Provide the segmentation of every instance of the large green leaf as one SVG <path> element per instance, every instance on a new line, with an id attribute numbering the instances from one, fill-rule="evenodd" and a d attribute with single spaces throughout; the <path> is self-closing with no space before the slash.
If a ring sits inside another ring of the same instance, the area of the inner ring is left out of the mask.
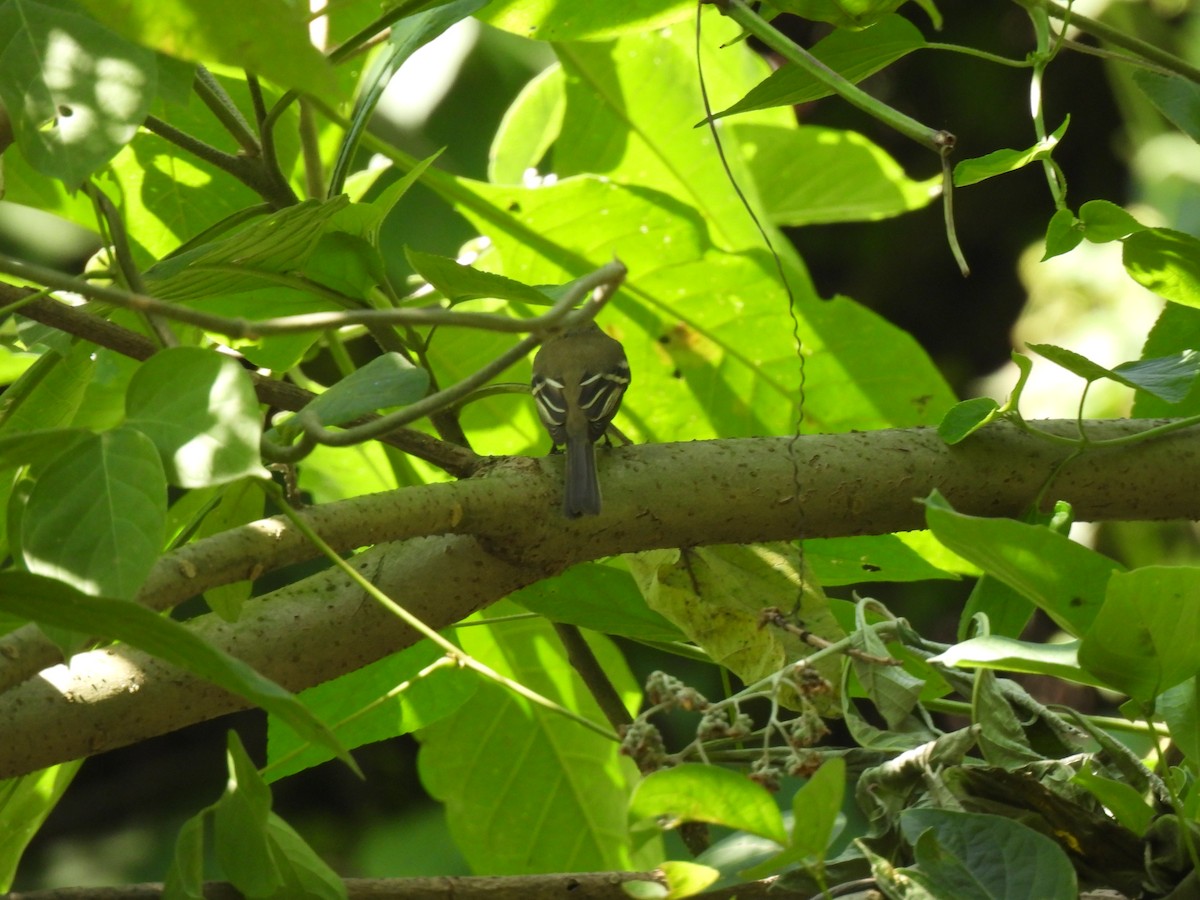
<path id="1" fill-rule="evenodd" d="M 955 512 L 936 490 L 925 503 L 928 526 L 943 544 L 1023 595 L 1044 611 L 1061 627 L 1073 636 L 1081 636 L 1091 625 L 1103 603 L 1110 577 L 1124 568 L 1119 564 L 1047 528 L 1011 520 L 968 516 Z"/>
<path id="2" fill-rule="evenodd" d="M 936 541 L 926 532 L 909 532 L 902 534 L 874 535 L 841 538 L 807 539 L 804 543 L 805 563 L 810 566 L 818 582 L 827 587 L 838 585 L 874 582 L 904 582 L 934 579 L 957 579 L 960 570 L 950 567 L 952 554 L 943 551 L 940 559 L 936 554 Z"/>
<path id="3" fill-rule="evenodd" d="M 1164 228 L 1153 228 L 1136 232 L 1124 240 L 1123 261 L 1127 272 L 1135 281 L 1165 299 L 1190 306 L 1200 306 L 1200 240 L 1188 234 Z"/>
<path id="4" fill-rule="evenodd" d="M 635 581 L 629 573 L 608 564 L 587 563 L 574 566 L 556 577 L 544 579 L 518 591 L 508 598 L 529 610 L 553 621 L 585 627 L 603 633 L 652 642 L 672 642 L 684 639 L 682 633 L 661 615 L 648 607 Z"/>
<path id="5" fill-rule="evenodd" d="M 216 294 L 232 294 L 262 286 L 270 275 L 297 270 L 316 247 L 329 219 L 348 204 L 348 197 L 340 195 L 327 201 L 307 201 L 284 209 L 267 218 L 252 224 L 233 236 L 184 251 L 153 266 L 145 274 L 147 286 L 155 296 L 167 300 L 206 298 Z"/>
<path id="6" fill-rule="evenodd" d="M 234 359 L 196 347 L 178 347 L 162 351 L 143 363 L 129 385 L 126 402 L 129 425 L 147 435 L 158 448 L 170 483 L 188 489 L 228 483 L 243 477 L 268 477 L 259 460 L 260 423 L 255 389 L 245 370 Z"/>
<path id="7" fill-rule="evenodd" d="M 18 145 L 29 163 L 41 173 L 61 180 L 72 191 L 131 140 L 145 117 L 155 91 L 156 69 L 153 53 L 125 41 L 95 21 L 79 14 L 75 6 L 63 0 L 8 0 L 0 5 L 0 99 L 6 107 Z"/>
<path id="8" fill-rule="evenodd" d="M 798 129 L 761 125 L 744 124 L 737 126 L 737 136 L 750 160 L 750 172 L 759 185 L 773 184 L 777 188 L 763 193 L 762 203 L 775 224 L 794 227 L 834 222 L 879 220 L 924 207 L 942 194 L 940 175 L 919 183 L 908 178 L 899 164 L 876 144 L 856 132 L 810 126 Z"/>
<path id="9" fill-rule="evenodd" d="M 1200 370 L 1200 352 L 1190 348 L 1169 356 L 1144 359 L 1123 363 L 1109 369 L 1071 350 L 1047 344 L 1028 344 L 1028 348 L 1090 382 L 1102 379 L 1108 379 L 1154 396 L 1168 403 L 1178 403 L 1187 396 Z"/>
<path id="10" fill-rule="evenodd" d="M 435 665 L 439 660 L 446 661 L 444 652 L 428 641 L 423 641 L 405 650 L 299 694 L 299 700 L 320 719 L 327 722 L 342 745 L 350 749 L 424 728 L 453 713 L 473 696 L 479 685 L 479 678 L 456 664 Z M 268 719 L 268 767 L 264 775 L 273 781 L 334 758 L 328 748 L 305 741 L 274 716 Z"/>
<path id="11" fill-rule="evenodd" d="M 23 572 L 0 573 L 0 609 L 31 621 L 61 629 L 70 629 L 131 645 L 247 699 L 283 720 L 305 738 L 330 748 L 342 759 L 353 765 L 352 760 L 326 727 L 309 712 L 294 696 L 241 661 L 208 643 L 187 627 L 135 603 L 85 595 L 59 581 Z"/>
<path id="12" fill-rule="evenodd" d="M 1024 900 L 1035 897 L 1047 900 L 1074 900 L 1078 895 L 1075 870 L 1064 851 L 1051 839 L 1020 823 L 1002 816 L 928 808 L 907 810 L 900 819 L 902 833 L 915 850 L 916 870 L 908 870 L 908 874 L 920 873 L 919 881 L 936 897 L 953 897 L 957 900 Z"/>
<path id="13" fill-rule="evenodd" d="M 503 259 L 503 274 L 528 284 L 561 283 L 617 256 L 631 271 L 625 289 L 642 302 L 635 311 L 617 300 L 601 318 L 625 345 L 635 380 L 621 415 L 634 423 L 633 435 L 665 440 L 792 432 L 800 369 L 786 314 L 788 299 L 762 251 L 735 255 L 708 247 L 696 212 L 657 192 L 579 176 L 541 187 L 497 186 L 458 181 L 478 199 L 459 208 L 493 241 L 495 251 L 484 258 L 489 267 Z M 797 302 L 808 386 L 804 418 L 811 429 L 829 431 L 933 422 L 953 400 L 946 385 L 912 337 L 845 297 L 824 301 L 802 292 Z M 454 381 L 511 342 L 495 336 L 449 334 L 444 331 L 434 337 L 442 343 L 441 362 L 452 367 L 439 381 Z M 474 414 L 493 413 L 495 424 L 514 425 L 510 399 L 474 408 Z M 541 441 L 541 431 L 530 413 L 526 436 Z M 518 210 L 507 217 L 493 211 Z"/>
<path id="14" fill-rule="evenodd" d="M 885 15 L 869 29 L 839 28 L 809 49 L 813 57 L 851 82 L 856 83 L 926 44 L 920 31 L 900 15 Z M 713 115 L 718 118 L 751 110 L 808 103 L 836 93 L 828 85 L 794 64 L 788 63 L 773 72 L 733 105 Z"/>
<path id="15" fill-rule="evenodd" d="M 1165 357 L 1173 354 L 1186 353 L 1200 347 L 1200 309 L 1176 303 L 1166 303 L 1147 338 L 1143 350 L 1143 356 L 1147 358 Z M 1182 417 L 1200 413 L 1200 383 L 1193 382 L 1187 396 L 1177 403 L 1171 403 L 1150 394 L 1139 392 L 1134 398 L 1133 417 L 1146 418 L 1171 416 Z"/>
<path id="16" fill-rule="evenodd" d="M 215 854 L 227 878 L 246 896 L 283 899 L 303 897 L 313 900 L 343 900 L 348 895 L 345 883 L 320 859 L 294 829 L 271 809 L 271 791 L 254 767 L 235 731 L 228 736 L 228 759 L 229 777 L 226 790 L 213 808 Z"/>
<path id="17" fill-rule="evenodd" d="M 704 130 L 691 127 L 702 114 L 691 86 L 695 64 L 688 36 L 630 35 L 610 44 L 571 44 L 560 47 L 567 109 L 552 155 L 557 182 L 526 186 L 481 184 L 460 179 L 442 189 L 493 245 L 480 264 L 526 284 L 562 283 L 608 261 L 614 254 L 630 268 L 625 291 L 638 301 L 636 310 L 619 297 L 603 317 L 611 333 L 624 340 L 636 381 L 621 415 L 623 429 L 632 423 L 634 436 L 661 440 L 792 432 L 800 370 L 787 316 L 788 300 L 759 234 L 739 201 Z M 932 422 L 953 401 L 941 377 L 912 338 L 845 298 L 819 300 L 786 240 L 776 240 L 795 294 L 808 377 L 804 420 L 816 431 Z M 750 88 L 765 73 L 761 61 L 743 46 L 701 52 L 718 103 Z M 502 426 L 530 437 L 540 434 L 534 418 L 514 419 L 511 400 L 473 408 L 477 428 Z M 473 362 L 506 345 L 494 338 L 440 335 L 446 360 Z M 735 175 L 766 219 L 738 140 L 740 124 L 721 133 Z M 747 124 L 785 130 L 796 127 L 786 109 L 747 114 Z M 546 124 L 538 104 L 517 111 L 537 121 L 509 121 L 509 128 L 544 137 Z M 468 371 L 465 364 L 438 378 L 449 382 Z M 574 173 L 600 173 L 604 178 L 570 177 Z"/>
<path id="18" fill-rule="evenodd" d="M 930 660 L 943 665 L 968 668 L 981 668 L 1048 676 L 1075 683 L 1102 687 L 1103 683 L 1080 666 L 1077 658 L 1079 642 L 1045 644 L 1025 642 L 1001 635 L 988 635 L 961 641 Z"/>
<path id="19" fill-rule="evenodd" d="M 73 780 L 74 776 L 82 764 L 82 760 L 76 760 L 0 782 L 0 891 L 8 891 L 11 887 L 17 867 L 26 848 Z"/>
<path id="20" fill-rule="evenodd" d="M 330 102 L 337 102 L 332 68 L 309 38 L 306 7 L 290 4 L 283 0 L 258 0 L 250 4 L 232 0 L 81 0 L 98 19 L 132 40 L 178 58 L 198 62 L 220 62 L 267 77 L 283 88 L 294 88 L 323 97 Z"/>
<path id="21" fill-rule="evenodd" d="M 1200 672 L 1200 656 L 1195 652 L 1200 640 L 1200 568 L 1186 567 L 1148 566 L 1112 576 L 1105 601 L 1089 631 L 1084 635 L 1079 651 L 1079 662 L 1091 673 L 1109 685 L 1141 701 L 1147 701 Z"/>
<path id="22" fill-rule="evenodd" d="M 29 571 L 61 580 L 88 594 L 129 599 L 136 593 L 164 547 L 167 485 L 159 455 L 150 439 L 134 428 L 125 427 L 82 440 L 54 460 L 38 478 L 24 510 L 22 544 L 25 564 Z"/>
<path id="23" fill-rule="evenodd" d="M 1200 87 L 1190 80 L 1177 75 L 1139 69 L 1132 72 L 1132 79 L 1164 116 L 1194 140 L 1200 141 Z"/>
<path id="24" fill-rule="evenodd" d="M 492 25 L 527 38 L 548 41 L 597 41 L 629 32 L 642 33 L 653 31 L 693 15 L 696 8 L 690 0 L 625 0 L 619 3 L 599 3 L 565 4 L 552 0 L 494 0 L 480 13 L 480 18 Z"/>
<path id="25" fill-rule="evenodd" d="M 696 764 L 683 764 L 649 774 L 638 784 L 630 801 L 630 814 L 637 819 L 667 817 L 671 820 L 709 822 L 768 838 L 783 847 L 789 842 L 781 814 L 775 799 L 764 787 L 743 774 L 716 766 Z"/>
<path id="26" fill-rule="evenodd" d="M 342 425 L 368 413 L 387 408 L 411 404 L 425 395 L 429 386 L 428 372 L 416 367 L 398 353 L 385 353 L 352 372 L 308 403 L 302 411 L 314 414 L 322 424 L 329 427 Z M 287 434 L 290 430 L 286 425 L 281 425 L 278 430 Z"/>
<path id="27" fill-rule="evenodd" d="M 528 171 L 535 170 L 560 132 L 565 111 L 564 80 L 561 65 L 549 66 L 528 83 L 507 110 L 494 137 L 489 153 L 488 182 L 520 184 Z"/>
<path id="28" fill-rule="evenodd" d="M 781 630 L 761 627 L 764 608 L 793 609 L 811 633 L 832 642 L 845 636 L 832 614 L 827 599 L 808 571 L 801 582 L 801 561 L 792 544 L 759 544 L 750 546 L 728 545 L 629 554 L 626 560 L 650 608 L 667 618 L 714 660 L 749 685 L 771 674 L 787 663 L 812 652 L 812 646 Z M 839 680 L 841 660 L 832 659 L 815 664 L 818 672 L 833 684 Z"/>
<path id="29" fill-rule="evenodd" d="M 617 754 L 617 744 L 495 684 L 485 683 L 458 712 L 421 732 L 420 775 L 428 791 L 443 803 L 455 841 L 475 870 L 500 874 L 628 868 L 639 859 L 631 847 L 626 816 L 627 785 L 633 774 L 631 763 Z M 549 626 L 534 619 L 458 630 L 462 648 L 497 671 L 598 722 L 602 719 L 593 701 L 571 669 Z M 592 643 L 602 663 L 627 701 L 637 702 L 637 690 L 620 656 L 606 640 Z"/>

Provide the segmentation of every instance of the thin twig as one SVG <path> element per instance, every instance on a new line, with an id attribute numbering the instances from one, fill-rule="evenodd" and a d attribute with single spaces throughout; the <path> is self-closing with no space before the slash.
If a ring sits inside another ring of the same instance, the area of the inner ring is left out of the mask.
<path id="1" fill-rule="evenodd" d="M 21 303 L 20 314 L 28 318 L 137 360 L 146 360 L 160 350 L 155 343 L 142 335 L 76 308 L 48 298 L 39 296 L 40 292 L 25 293 L 23 289 L 0 283 L 0 303 L 7 307 Z M 483 459 L 464 447 L 450 444 L 414 429 L 398 428 L 378 437 L 380 441 L 434 465 L 457 477 L 467 477 L 475 471 Z M 314 399 L 317 395 L 288 382 L 249 371 L 259 401 L 279 410 L 298 411 Z M 369 415 L 348 423 L 353 426 L 376 420 L 379 416 Z"/>

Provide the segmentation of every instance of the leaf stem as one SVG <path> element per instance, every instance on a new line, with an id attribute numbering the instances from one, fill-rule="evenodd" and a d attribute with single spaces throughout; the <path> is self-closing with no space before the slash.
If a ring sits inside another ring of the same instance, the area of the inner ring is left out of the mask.
<path id="1" fill-rule="evenodd" d="M 868 94 L 856 85 L 802 48 L 747 6 L 744 0 L 728 0 L 717 8 L 784 58 L 824 84 L 849 103 L 923 146 L 940 154 L 945 140 L 944 132 L 927 126 Z"/>
<path id="2" fill-rule="evenodd" d="M 1072 25 L 1084 32 L 1115 45 L 1196 83 L 1200 83 L 1200 69 L 1188 63 L 1165 50 L 1097 20 L 1080 14 L 1051 0 L 1013 0 L 1025 9 L 1042 8 L 1049 16 Z"/>
<path id="3" fill-rule="evenodd" d="M 193 89 L 218 120 L 232 136 L 248 157 L 256 158 L 261 155 L 261 146 L 253 130 L 229 95 L 208 69 L 198 65 L 193 83 Z"/>

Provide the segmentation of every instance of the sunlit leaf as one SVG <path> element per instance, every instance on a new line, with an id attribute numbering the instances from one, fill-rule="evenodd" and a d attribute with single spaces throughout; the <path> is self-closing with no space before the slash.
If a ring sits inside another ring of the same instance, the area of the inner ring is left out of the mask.
<path id="1" fill-rule="evenodd" d="M 1195 307 L 1200 305 L 1200 239 L 1184 233 L 1163 228 L 1151 228 L 1134 233 L 1124 240 L 1123 260 L 1127 273 L 1138 283 L 1167 300 Z"/>
<path id="2" fill-rule="evenodd" d="M 1059 128 L 1042 140 L 1025 150 L 1002 149 L 978 158 L 960 161 L 954 168 L 954 184 L 960 188 L 1000 175 L 1015 171 L 1037 161 L 1049 158 L 1066 131 L 1071 118 L 1067 116 Z"/>
<path id="3" fill-rule="evenodd" d="M 771 794 L 763 787 L 742 774 L 715 766 L 685 764 L 669 769 L 660 770 L 645 777 L 637 786 L 630 801 L 630 814 L 636 818 L 665 817 L 680 821 L 699 821 L 722 825 L 768 838 L 783 846 L 787 844 L 788 839 L 779 810 Z"/>
<path id="4" fill-rule="evenodd" d="M 129 424 L 149 437 L 159 451 L 170 482 L 180 487 L 195 488 L 227 483 L 243 477 L 267 477 L 259 458 L 260 419 L 254 387 L 243 367 L 229 357 L 195 347 L 180 347 L 164 350 L 143 363 L 128 386 L 126 402 Z"/>

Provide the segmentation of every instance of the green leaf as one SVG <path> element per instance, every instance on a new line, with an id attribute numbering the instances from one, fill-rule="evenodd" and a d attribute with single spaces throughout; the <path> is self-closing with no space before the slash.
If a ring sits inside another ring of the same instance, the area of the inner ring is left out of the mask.
<path id="1" fill-rule="evenodd" d="M 833 642 L 845 635 L 830 612 L 828 600 L 809 573 L 805 573 L 802 596 L 800 561 L 792 544 L 759 544 L 755 545 L 720 545 L 670 551 L 654 551 L 626 555 L 626 561 L 650 608 L 663 615 L 712 658 L 748 684 L 770 675 L 786 663 L 814 652 L 812 647 L 793 635 L 762 627 L 761 617 L 764 607 L 793 609 L 811 632 Z M 836 683 L 841 661 L 827 660 L 813 665 L 829 681 Z"/>
<path id="2" fill-rule="evenodd" d="M 178 487 L 197 488 L 228 483 L 244 477 L 268 478 L 259 457 L 260 422 L 255 388 L 245 370 L 232 358 L 196 347 L 179 347 L 163 350 L 141 364 L 127 388 L 126 403 L 128 424 L 150 438 L 161 456 L 169 481 Z"/>
<path id="3" fill-rule="evenodd" d="M 247 897 L 266 897 L 288 900 L 299 897 L 344 900 L 347 895 L 345 884 L 312 850 L 292 827 L 271 809 L 272 799 L 270 789 L 254 767 L 235 732 L 229 731 L 228 756 L 229 777 L 226 790 L 213 808 L 216 856 L 227 878 Z"/>
<path id="4" fill-rule="evenodd" d="M 757 880 L 798 864 L 821 866 L 827 850 L 845 819 L 841 812 L 846 785 L 846 767 L 844 758 L 834 757 L 826 760 L 793 796 L 792 807 L 791 839 L 783 851 L 740 873 L 744 880 Z"/>
<path id="5" fill-rule="evenodd" d="M 267 821 L 271 811 L 272 798 L 270 789 L 262 779 L 247 754 L 236 732 L 230 729 L 227 736 L 227 755 L 228 777 L 226 789 L 213 808 L 215 854 L 225 877 L 243 893 L 251 897 L 265 897 L 273 895 L 284 883 L 278 860 L 272 854 L 267 834 Z"/>
<path id="6" fill-rule="evenodd" d="M 1189 393 L 1200 370 L 1200 351 L 1189 349 L 1171 356 L 1159 357 L 1124 363 L 1114 367 L 1113 372 L 1117 380 L 1169 403 L 1180 403 Z"/>
<path id="7" fill-rule="evenodd" d="M 298 699 L 320 720 L 328 723 L 341 745 L 348 749 L 406 734 L 430 725 L 455 712 L 474 695 L 480 683 L 478 677 L 455 664 L 442 666 L 445 654 L 429 641 L 422 641 L 409 648 L 298 694 Z M 296 732 L 271 715 L 268 719 L 268 769 L 263 774 L 271 782 L 334 758 L 329 749 L 301 738 Z"/>
<path id="8" fill-rule="evenodd" d="M 209 812 L 205 810 L 184 822 L 177 836 L 171 863 L 166 876 L 163 891 L 163 900 L 204 900 L 203 880 L 204 868 L 204 822 Z"/>
<path id="9" fill-rule="evenodd" d="M 1170 356 L 1123 363 L 1109 370 L 1073 351 L 1047 344 L 1030 344 L 1030 349 L 1090 382 L 1101 379 L 1108 379 L 1153 395 L 1169 403 L 1181 401 L 1189 392 L 1200 369 L 1200 352 L 1188 349 Z"/>
<path id="10" fill-rule="evenodd" d="M 841 538 L 811 538 L 804 541 L 805 561 L 811 568 L 816 582 L 828 587 L 840 585 L 876 582 L 906 582 L 933 579 L 955 579 L 960 576 L 954 569 L 942 567 L 949 564 L 950 553 L 942 553 L 942 559 L 935 556 L 936 544 L 926 532 L 910 532 L 902 534 L 872 535 Z"/>
<path id="11" fill-rule="evenodd" d="M 781 815 L 772 795 L 762 786 L 740 773 L 718 767 L 699 764 L 683 764 L 673 768 L 656 771 L 645 777 L 637 786 L 630 801 L 630 814 L 635 818 L 667 817 L 673 820 L 705 822 L 716 824 L 768 838 L 783 847 L 789 843 Z"/>
<path id="12" fill-rule="evenodd" d="M 1165 299 L 1190 306 L 1200 307 L 1200 240 L 1188 234 L 1163 228 L 1152 228 L 1134 233 L 1123 241 L 1123 262 L 1127 272 L 1133 280 Z"/>
<path id="13" fill-rule="evenodd" d="M 919 182 L 909 179 L 898 162 L 876 144 L 856 132 L 809 126 L 800 129 L 744 123 L 737 124 L 738 137 L 748 157 L 751 175 L 759 185 L 774 185 L 761 199 L 772 221 L 777 225 L 796 227 L 805 225 L 854 221 L 876 221 L 925 207 L 941 194 L 941 176 Z"/>
<path id="14" fill-rule="evenodd" d="M 891 730 L 898 730 L 903 727 L 915 708 L 926 682 L 899 666 L 881 665 L 858 658 L 852 658 L 851 667 L 867 695 Z M 855 608 L 855 630 L 852 634 L 854 648 L 876 658 L 886 658 L 890 655 L 885 644 L 876 632 L 869 628 L 866 613 L 866 601 L 860 601 Z"/>
<path id="15" fill-rule="evenodd" d="M 1057 144 L 1065 134 L 1070 121 L 1069 114 L 1058 129 L 1026 150 L 1021 151 L 1009 149 L 998 150 L 984 156 L 959 162 L 954 169 L 954 184 L 958 187 L 964 187 L 1000 175 L 1020 169 L 1034 162 L 1049 158 Z"/>
<path id="16" fill-rule="evenodd" d="M 1167 724 L 1174 744 L 1189 761 L 1193 772 L 1200 770 L 1200 679 L 1192 678 L 1164 691 L 1156 700 L 1156 711 Z"/>
<path id="17" fill-rule="evenodd" d="M 510 278 L 461 264 L 452 259 L 422 252 L 406 247 L 406 255 L 413 268 L 430 284 L 452 302 L 478 298 L 496 298 L 547 306 L 553 299 L 545 292 Z"/>
<path id="18" fill-rule="evenodd" d="M 1110 686 L 1144 702 L 1200 672 L 1200 658 L 1194 650 L 1200 643 L 1200 568 L 1150 566 L 1112 575 L 1107 597 L 1090 630 L 1084 635 L 1079 651 L 1079 661 L 1087 670 Z"/>
<path id="19" fill-rule="evenodd" d="M 1147 359 L 1185 353 L 1200 347 L 1200 309 L 1175 303 L 1166 303 L 1163 307 L 1142 348 L 1142 353 Z M 1173 417 L 1184 417 L 1200 413 L 1200 384 L 1194 382 L 1187 396 L 1177 404 L 1170 404 L 1148 393 L 1140 392 L 1135 395 L 1132 416 L 1136 418 Z"/>
<path id="20" fill-rule="evenodd" d="M 630 573 L 607 564 L 585 563 L 574 566 L 557 576 L 539 581 L 510 595 L 510 599 L 528 610 L 554 621 L 592 629 L 601 633 L 631 638 L 642 641 L 669 643 L 684 640 L 682 633 L 663 616 L 648 607 L 642 594 Z"/>
<path id="21" fill-rule="evenodd" d="M 147 437 L 133 428 L 125 427 L 81 440 L 50 463 L 37 480 L 24 511 L 21 541 L 26 569 L 64 582 L 88 594 L 129 599 L 135 594 L 164 548 L 167 486 L 157 450 Z"/>
<path id="22" fill-rule="evenodd" d="M 1043 262 L 1057 256 L 1067 253 L 1080 244 L 1084 236 L 1082 227 L 1070 209 L 1063 208 L 1056 211 L 1049 221 L 1044 240 L 1045 250 L 1041 260 Z"/>
<path id="23" fill-rule="evenodd" d="M 198 62 L 220 62 L 236 68 L 244 68 L 270 79 L 285 88 L 294 88 L 318 96 L 330 103 L 338 102 L 332 66 L 314 46 L 307 31 L 307 10 L 280 0 L 257 0 L 252 5 L 233 0 L 80 0 L 94 16 L 129 39 L 178 58 Z"/>
<path id="24" fill-rule="evenodd" d="M 202 301 L 204 312 L 240 319 L 250 311 L 255 319 L 260 319 L 328 311 L 335 307 L 330 300 L 308 291 L 279 285 L 243 290 L 237 294 L 207 296 Z M 272 335 L 251 339 L 220 338 L 222 342 L 237 350 L 256 367 L 277 371 L 286 371 L 298 365 L 320 337 L 318 330 Z"/>
<path id="25" fill-rule="evenodd" d="M 1113 203 L 1103 200 L 1086 201 L 1080 208 L 1079 218 L 1083 226 L 1083 235 L 1092 243 L 1104 243 L 1123 238 L 1133 233 L 1144 230 L 1144 226 L 1125 210 Z"/>
<path id="26" fill-rule="evenodd" d="M 384 221 L 399 201 L 416 183 L 443 151 L 439 150 L 426 158 L 416 163 L 401 177 L 393 181 L 376 196 L 366 204 L 371 209 L 371 215 L 364 220 L 364 227 L 359 236 L 366 238 L 373 246 L 380 246 L 380 232 Z"/>
<path id="27" fill-rule="evenodd" d="M 497 184 L 522 184 L 526 172 L 537 167 L 559 134 L 565 112 L 565 100 L 562 67 L 556 64 L 546 68 L 526 85 L 504 115 L 489 150 L 488 181 Z"/>
<path id="28" fill-rule="evenodd" d="M 1012 706 L 1007 695 L 998 683 L 995 673 L 987 668 L 976 673 L 971 701 L 973 722 L 979 725 L 978 746 L 985 760 L 992 765 L 1013 768 L 1038 762 L 1042 759 L 1042 755 L 1032 750 L 1021 721 Z"/>
<path id="29" fill-rule="evenodd" d="M 1069 349 L 1047 344 L 1028 344 L 1027 348 L 1084 379 L 1090 382 L 1106 378 L 1113 377 L 1110 370 Z"/>
<path id="30" fill-rule="evenodd" d="M 1156 814 L 1154 809 L 1146 801 L 1140 792 L 1127 783 L 1103 776 L 1094 771 L 1094 764 L 1092 760 L 1086 760 L 1082 769 L 1074 774 L 1070 781 L 1085 788 L 1102 803 L 1105 808 L 1111 812 L 1118 822 L 1140 837 L 1145 834 Z"/>
<path id="31" fill-rule="evenodd" d="M 0 471 L 35 463 L 45 463 L 74 446 L 78 442 L 88 436 L 87 432 L 81 429 L 45 429 L 7 435 L 0 438 Z"/>
<path id="32" fill-rule="evenodd" d="M 306 405 L 302 411 L 315 413 L 321 423 L 328 427 L 343 425 L 365 414 L 386 408 L 409 405 L 426 395 L 429 385 L 429 375 L 425 370 L 416 368 L 400 354 L 395 352 L 382 354 L 339 381 Z M 284 424 L 279 430 L 286 434 L 291 430 Z"/>
<path id="33" fill-rule="evenodd" d="M 499 875 L 551 871 L 590 871 L 657 863 L 644 857 L 658 852 L 655 841 L 640 851 L 632 846 L 627 815 L 627 784 L 636 775 L 615 742 L 491 682 L 483 682 L 470 700 L 449 716 L 420 731 L 419 773 L 427 790 L 444 804 L 451 833 L 472 868 Z M 599 723 L 602 715 L 567 660 L 549 625 L 538 620 L 524 620 L 484 627 L 459 628 L 456 634 L 465 652 L 506 676 Z M 588 641 L 628 706 L 636 707 L 641 695 L 617 649 L 604 638 Z M 489 616 L 513 611 L 513 607 L 498 603 L 487 610 Z"/>
<path id="34" fill-rule="evenodd" d="M 1069 634 L 1080 636 L 1088 629 L 1103 603 L 1110 575 L 1123 569 L 1121 565 L 1047 528 L 1005 519 L 993 519 L 969 516 L 954 511 L 936 490 L 925 502 L 928 527 L 943 544 L 1022 594 L 1045 612 Z"/>
<path id="35" fill-rule="evenodd" d="M 96 377 L 97 357 L 94 346 L 84 342 L 78 342 L 63 357 L 53 352 L 46 353 L 6 391 L 6 395 L 23 398 L 14 409 L 10 407 L 1 427 L 4 435 L 9 436 L 17 433 L 64 428 L 73 424 L 82 407 L 87 390 Z"/>
<path id="36" fill-rule="evenodd" d="M 73 6 L 54 0 L 10 0 L 0 5 L 0 99 L 8 111 L 14 137 L 30 165 L 44 175 L 59 179 L 73 191 L 133 138 L 148 111 L 155 91 L 156 71 L 154 54 L 123 40 L 97 22 L 79 14 Z"/>
<path id="37" fill-rule="evenodd" d="M 266 833 L 271 853 L 279 868 L 283 883 L 282 888 L 273 895 L 281 900 L 303 897 L 312 900 L 346 900 L 348 893 L 345 883 L 312 849 L 288 823 L 272 811 L 267 816 Z"/>
<path id="38" fill-rule="evenodd" d="M 1133 72 L 1133 81 L 1151 101 L 1162 114 L 1184 133 L 1196 141 L 1200 141 L 1200 87 L 1190 80 L 1174 74 L 1167 74 L 1138 69 Z"/>
<path id="39" fill-rule="evenodd" d="M 600 41 L 628 33 L 640 34 L 653 31 L 686 19 L 696 11 L 689 0 L 625 0 L 617 4 L 600 4 L 564 5 L 553 0 L 493 0 L 479 15 L 480 19 L 496 27 L 527 38 L 545 41 Z"/>
<path id="40" fill-rule="evenodd" d="M 1075 871 L 1063 850 L 1051 839 L 1020 823 L 1001 816 L 930 808 L 905 810 L 900 819 L 900 828 L 906 840 L 913 846 L 917 866 L 934 896 L 970 900 L 1024 900 L 1035 897 L 1051 900 L 1075 900 L 1078 894 Z"/>
<path id="41" fill-rule="evenodd" d="M 280 718 L 305 738 L 333 749 L 338 756 L 353 767 L 353 762 L 326 727 L 311 715 L 294 696 L 240 660 L 209 644 L 185 626 L 135 603 L 85 595 L 60 582 L 29 573 L 9 572 L 0 574 L 0 609 L 40 624 L 73 630 L 129 644 L 245 698 Z"/>
<path id="42" fill-rule="evenodd" d="M 977 615 L 987 615 L 990 634 L 1015 637 L 1022 633 L 1032 617 L 1035 607 L 1028 599 L 1006 584 L 987 574 L 983 574 L 977 581 L 960 615 L 958 634 L 960 640 L 967 636 Z"/>
<path id="43" fill-rule="evenodd" d="M 831 69 L 853 83 L 857 83 L 913 51 L 927 46 L 921 32 L 904 17 L 897 15 L 885 15 L 869 29 L 838 29 L 814 45 L 808 52 Z M 733 105 L 713 114 L 714 119 L 745 111 L 807 103 L 835 94 L 828 85 L 794 64 L 788 63 L 773 72 Z"/>
<path id="44" fill-rule="evenodd" d="M 1048 644 L 1025 642 L 1001 635 L 987 635 L 962 641 L 929 660 L 942 665 L 963 668 L 983 668 L 1028 674 L 1049 676 L 1073 683 L 1095 686 L 1104 686 L 1102 682 L 1080 667 L 1077 656 L 1080 641 Z"/>
<path id="45" fill-rule="evenodd" d="M 834 838 L 846 788 L 846 771 L 845 760 L 841 757 L 834 757 L 826 760 L 793 797 L 793 824 L 789 853 L 797 853 L 797 859 L 805 858 L 823 860 L 827 849 Z"/>
<path id="46" fill-rule="evenodd" d="M 945 443 L 951 446 L 960 442 L 972 433 L 995 419 L 1000 409 L 999 403 L 985 396 L 962 401 L 947 411 L 938 426 L 938 433 Z"/>
<path id="47" fill-rule="evenodd" d="M 83 760 L 76 760 L 17 777 L 0 781 L 0 891 L 6 892 L 11 888 L 18 865 L 26 848 L 71 783 Z"/>
<path id="48" fill-rule="evenodd" d="M 145 271 L 146 288 L 158 298 L 166 300 L 184 300 L 234 294 L 270 285 L 272 275 L 298 270 L 316 247 L 330 219 L 350 202 L 344 194 L 325 201 L 310 200 L 286 208 L 245 228 L 232 237 L 198 246 L 161 261 Z"/>
<path id="49" fill-rule="evenodd" d="M 694 862 L 667 860 L 658 867 L 667 880 L 668 890 L 665 896 L 667 900 L 690 897 L 701 893 L 716 882 L 720 876 L 720 872 L 714 868 Z M 642 896 L 650 897 L 654 894 L 631 894 L 636 898 Z"/>

